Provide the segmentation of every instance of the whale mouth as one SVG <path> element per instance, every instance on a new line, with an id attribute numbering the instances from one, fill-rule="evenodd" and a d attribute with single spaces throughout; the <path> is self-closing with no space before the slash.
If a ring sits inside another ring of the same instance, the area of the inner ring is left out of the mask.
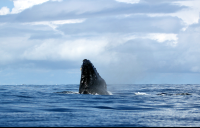
<path id="1" fill-rule="evenodd" d="M 86 77 L 87 76 L 91 78 L 92 76 L 96 76 L 96 78 L 98 74 L 99 75 L 96 70 L 96 68 L 94 68 L 94 67 L 90 60 L 85 59 L 84 58 L 83 63 L 80 69 L 81 71 L 83 76 Z"/>
<path id="2" fill-rule="evenodd" d="M 103 78 L 101 78 L 101 77 L 94 66 L 93 65 L 90 60 L 84 59 L 80 69 L 81 71 L 81 77 L 79 89 L 79 93 L 82 94 L 108 94 L 107 90 L 107 86 Z"/>
<path id="3" fill-rule="evenodd" d="M 90 89 L 93 84 L 94 78 L 98 77 L 97 76 L 96 73 L 94 69 L 95 69 L 93 65 L 90 61 L 91 60 L 84 59 L 80 69 L 81 71 L 81 76 L 80 87 L 79 92 L 81 89 L 81 92 L 79 93 L 84 94 L 89 94 L 88 90 L 90 90 Z"/>
<path id="4" fill-rule="evenodd" d="M 90 61 L 90 60 L 85 59 L 84 58 L 83 63 L 81 67 L 81 69 L 85 67 L 83 66 L 93 66 L 91 62 Z"/>

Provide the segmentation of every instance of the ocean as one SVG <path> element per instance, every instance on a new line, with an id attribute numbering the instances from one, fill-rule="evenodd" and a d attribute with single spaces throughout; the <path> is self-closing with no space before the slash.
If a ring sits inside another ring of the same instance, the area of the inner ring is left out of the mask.
<path id="1" fill-rule="evenodd" d="M 188 84 L 114 84 L 108 84 L 107 87 L 111 95 L 100 95 L 78 94 L 79 84 L 63 84 L 61 85 L 0 85 L 0 127 L 95 127 L 99 126 L 104 127 L 176 127 L 189 127 L 193 126 L 196 127 L 200 126 L 200 85 Z"/>

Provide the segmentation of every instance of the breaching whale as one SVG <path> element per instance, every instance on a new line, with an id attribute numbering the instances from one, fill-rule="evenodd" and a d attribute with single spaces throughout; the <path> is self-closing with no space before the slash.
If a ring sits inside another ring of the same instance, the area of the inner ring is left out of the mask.
<path id="1" fill-rule="evenodd" d="M 94 94 L 105 95 L 109 95 L 109 93 L 107 91 L 107 86 L 105 81 L 99 74 L 96 69 L 90 61 L 90 60 L 85 59 L 84 58 L 83 63 L 81 67 L 81 76 L 79 89 L 79 93 L 82 94 Z"/>

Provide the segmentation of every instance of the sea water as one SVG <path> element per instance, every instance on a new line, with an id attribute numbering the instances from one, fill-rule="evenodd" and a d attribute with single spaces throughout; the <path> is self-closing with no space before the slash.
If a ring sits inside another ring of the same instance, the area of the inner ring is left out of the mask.
<path id="1" fill-rule="evenodd" d="M 87 126 L 91 127 L 102 126 L 104 127 L 115 126 L 151 127 L 163 126 L 167 127 L 196 126 L 200 126 L 200 85 L 188 84 L 128 84 L 108 85 L 107 87 L 111 95 L 100 95 L 78 94 L 79 84 L 68 84 L 66 85 L 0 85 L 0 127 L 63 127 L 72 126 L 70 127 Z"/>

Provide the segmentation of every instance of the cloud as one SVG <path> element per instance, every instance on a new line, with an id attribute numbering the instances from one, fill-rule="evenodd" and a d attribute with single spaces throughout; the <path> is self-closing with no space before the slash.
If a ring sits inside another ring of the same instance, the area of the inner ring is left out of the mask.
<path id="1" fill-rule="evenodd" d="M 81 23 L 85 21 L 85 19 L 72 19 L 70 20 L 61 20 L 51 21 L 47 21 L 33 22 L 24 23 L 24 24 L 37 25 L 46 25 L 52 28 L 53 30 L 58 32 L 58 33 L 63 35 L 63 32 L 59 31 L 56 29 L 59 25 L 68 24 L 74 24 Z"/>
<path id="2" fill-rule="evenodd" d="M 178 42 L 177 43 L 178 39 L 177 34 L 172 34 L 158 33 L 150 33 L 152 34 L 148 34 L 147 37 L 148 38 L 155 40 L 159 42 L 172 41 L 169 45 L 176 47 L 174 46 L 176 46 Z"/>
<path id="3" fill-rule="evenodd" d="M 31 1 L 13 0 L 15 6 L 12 11 L 0 16 L 0 65 L 1 73 L 11 69 L 23 72 L 35 72 L 29 70 L 35 70 L 42 73 L 43 71 L 52 72 L 62 70 L 65 75 L 64 71 L 68 71 L 70 77 L 70 71 L 75 78 L 79 78 L 80 74 L 78 71 L 83 59 L 90 59 L 102 77 L 109 83 L 140 83 L 146 80 L 146 82 L 157 81 L 161 82 L 162 80 L 166 81 L 164 77 L 168 76 L 167 80 L 172 80 L 171 76 L 175 76 L 174 73 L 199 73 L 200 66 L 199 45 L 199 22 L 197 18 L 198 7 L 190 2 L 184 1 L 165 0 L 161 1 L 149 0 L 116 0 L 75 0 L 59 1 L 55 0 Z M 191 13 L 191 20 L 188 14 L 195 10 L 194 17 Z M 187 12 L 185 16 L 183 14 L 184 10 Z"/>
<path id="4" fill-rule="evenodd" d="M 10 0 L 13 1 L 14 6 L 11 11 L 10 13 L 10 9 L 7 7 L 6 6 L 1 8 L 0 11 L 0 15 L 15 14 L 19 13 L 25 10 L 26 9 L 30 8 L 36 5 L 42 4 L 49 1 L 57 1 L 61 2 L 63 0 Z M 7 1 L 3 3 L 8 3 Z"/>
<path id="5" fill-rule="evenodd" d="M 143 15 L 130 15 L 132 16 L 124 17 L 126 16 L 116 17 L 94 18 L 87 19 L 86 21 L 80 24 L 66 24 L 58 27 L 58 29 L 66 34 L 82 34 L 87 32 L 88 33 L 122 33 L 120 34 L 134 33 L 176 33 L 182 29 L 183 25 L 181 24 L 181 20 L 175 17 L 150 17 Z"/>
<path id="6" fill-rule="evenodd" d="M 196 24 L 194 24 L 188 27 L 188 29 L 186 31 L 182 32 L 178 35 L 179 41 L 179 47 L 177 49 L 179 56 L 176 60 L 176 64 L 178 64 L 185 70 L 189 72 L 198 72 L 199 74 L 199 70 L 200 66 L 199 63 L 200 58 L 199 53 L 200 55 L 200 46 L 199 42 L 200 38 L 199 36 L 200 30 L 200 24 L 199 22 Z"/>
<path id="7" fill-rule="evenodd" d="M 43 4 L 44 3 L 50 1 L 48 0 L 13 0 L 14 4 L 14 8 L 12 9 L 11 14 L 14 14 L 19 13 L 26 9 L 33 7 L 35 5 Z M 61 0 L 50 0 L 53 1 L 63 1 Z"/>
<path id="8" fill-rule="evenodd" d="M 182 19 L 182 20 L 185 25 L 185 27 L 181 30 L 185 31 L 188 26 L 193 24 L 198 23 L 199 18 L 200 14 L 199 15 L 200 10 L 199 5 L 200 5 L 200 1 L 198 0 L 188 1 L 190 0 L 182 0 L 178 1 L 172 1 L 172 3 L 171 4 L 180 6 L 184 6 L 188 8 L 182 8 L 182 9 L 172 13 L 152 13 L 147 15 L 154 17 L 171 16 L 177 17 L 181 19 Z"/>
<path id="9" fill-rule="evenodd" d="M 144 32 L 147 33 L 145 38 L 149 38 L 155 40 L 163 42 L 163 41 L 168 40 L 165 36 L 170 34 L 165 34 L 165 32 L 177 32 L 181 28 L 179 19 L 171 17 L 154 18 L 148 17 L 144 15 L 129 15 L 131 16 L 110 17 L 106 16 L 105 18 L 90 18 L 86 20 L 85 19 L 63 20 L 56 20 L 46 21 L 28 22 L 16 23 L 6 24 L 9 26 L 16 26 L 9 29 L 13 32 L 16 31 L 19 35 L 26 34 L 28 38 L 23 39 L 30 43 L 29 50 L 24 51 L 22 56 L 27 59 L 34 60 L 52 60 L 56 59 L 61 60 L 69 58 L 79 59 L 83 57 L 82 55 L 91 55 L 92 50 L 87 49 L 93 46 L 91 41 L 100 40 L 98 36 L 106 38 L 104 47 L 98 47 L 102 50 L 99 51 L 104 51 L 111 46 L 113 46 L 113 40 L 114 39 L 110 40 L 116 35 L 112 33 L 120 33 L 124 36 L 132 34 L 137 36 L 139 39 L 138 33 Z M 76 11 L 75 15 L 83 14 L 87 16 L 86 12 L 97 12 L 109 8 L 121 8 L 118 3 L 111 1 L 113 2 L 102 1 L 108 4 L 106 8 L 102 6 L 96 7 L 97 6 L 96 2 L 86 1 L 83 2 L 81 1 L 76 0 L 68 2 L 58 3 L 53 2 L 45 3 L 36 7 L 34 7 L 30 10 L 26 10 L 23 12 L 13 16 L 20 16 L 25 14 L 29 15 L 30 11 L 34 10 L 43 9 L 48 9 L 49 5 L 55 4 L 61 8 L 61 10 L 67 7 L 63 8 L 63 4 L 74 8 L 67 8 L 68 10 L 67 12 Z M 65 39 L 65 35 L 75 35 L 79 36 L 80 40 L 84 42 L 88 45 L 83 46 L 79 43 L 75 45 L 69 45 L 72 43 L 67 43 L 75 52 L 73 52 L 70 49 L 66 50 L 71 52 L 61 52 L 63 48 L 68 48 L 64 45 L 62 38 Z M 71 6 L 77 4 L 77 1 L 81 6 L 87 2 L 95 6 L 95 8 L 85 8 L 80 12 L 79 6 Z M 54 40 L 42 42 L 38 41 L 39 42 L 37 45 L 33 45 L 29 39 L 47 39 L 54 37 Z M 91 33 L 96 34 L 97 39 L 90 39 L 90 38 L 86 41 L 84 36 L 89 36 Z M 50 27 L 58 31 L 52 31 L 43 25 L 51 26 Z M 160 37 L 161 34 L 156 36 L 157 32 L 164 32 L 164 36 Z M 124 6 L 130 7 L 133 5 L 122 4 L 122 8 Z M 63 42 L 59 45 L 55 44 L 58 40 Z M 168 26 L 169 21 L 171 21 L 169 27 L 161 28 L 164 26 Z M 66 34 L 59 37 L 60 32 Z M 111 53 L 107 51 L 105 51 L 115 56 L 115 52 Z M 99 56 L 103 53 L 96 53 L 95 55 Z M 40 4 L 40 2 L 36 2 L 33 4 Z M 57 37 L 61 38 L 61 40 L 55 38 Z M 17 23 L 20 26 L 16 27 Z M 155 26 L 159 24 L 161 26 Z M 8 27 L 4 28 L 8 30 Z M 166 39 L 160 39 L 164 37 Z M 99 42 L 98 45 L 102 45 Z M 147 6 L 146 4 L 142 6 Z M 118 38 L 114 40 L 119 40 Z M 93 56 L 89 58 L 94 58 Z M 68 24 L 73 23 L 75 24 Z M 121 40 L 124 41 L 124 39 Z"/>
<path id="10" fill-rule="evenodd" d="M 0 15 L 6 15 L 10 13 L 10 12 L 9 8 L 5 7 L 2 7 L 0 10 Z"/>
<path id="11" fill-rule="evenodd" d="M 200 15 L 200 9 L 199 4 L 200 6 L 200 1 L 198 0 L 193 0 L 192 2 L 190 1 L 175 1 L 174 4 L 177 4 L 183 6 L 188 6 L 188 8 L 186 8 L 171 15 L 173 16 L 177 16 L 183 20 L 187 25 L 192 25 L 190 24 L 198 23 L 198 22 Z"/>
<path id="12" fill-rule="evenodd" d="M 105 50 L 103 50 L 104 46 L 105 48 L 106 42 L 104 43 L 102 40 L 96 41 L 95 40 L 96 44 L 92 43 L 95 42 L 92 40 L 81 39 L 72 41 L 74 40 L 60 42 L 58 43 L 52 40 L 47 41 L 38 45 L 35 45 L 30 49 L 25 50 L 22 56 L 24 58 L 30 60 L 75 60 L 80 59 L 85 57 L 83 56 L 89 56 L 87 57 L 94 58 L 95 56 L 99 56 L 99 54 Z M 62 41 L 61 39 L 60 41 Z"/>
<path id="13" fill-rule="evenodd" d="M 126 15 L 133 14 L 145 13 L 149 14 L 154 13 L 173 13 L 183 9 L 187 7 L 185 6 L 174 5 L 167 3 L 150 4 L 144 2 L 136 4 L 128 4 L 123 2 L 119 2 L 112 0 L 94 0 L 96 1 L 88 0 L 83 0 L 85 1 L 77 0 L 66 0 L 68 1 L 57 2 L 53 1 L 49 1 L 42 4 L 38 4 L 43 2 L 35 2 L 39 5 L 36 5 L 31 8 L 27 9 L 16 15 L 11 15 L 3 17 L 0 17 L 0 22 L 12 21 L 13 22 L 32 22 L 45 21 L 60 20 L 77 19 L 97 17 L 112 16 Z M 53 12 L 52 8 L 55 8 Z M 29 6 L 24 6 L 27 7 Z"/>
<path id="14" fill-rule="evenodd" d="M 132 4 L 139 3 L 140 0 L 115 0 L 119 2 L 131 3 Z"/>
<path id="15" fill-rule="evenodd" d="M 22 11 L 35 5 L 41 4 L 50 0 L 33 0 L 35 1 L 29 0 L 13 0 L 14 4 L 14 7 L 11 12 L 13 14 L 22 12 Z"/>

